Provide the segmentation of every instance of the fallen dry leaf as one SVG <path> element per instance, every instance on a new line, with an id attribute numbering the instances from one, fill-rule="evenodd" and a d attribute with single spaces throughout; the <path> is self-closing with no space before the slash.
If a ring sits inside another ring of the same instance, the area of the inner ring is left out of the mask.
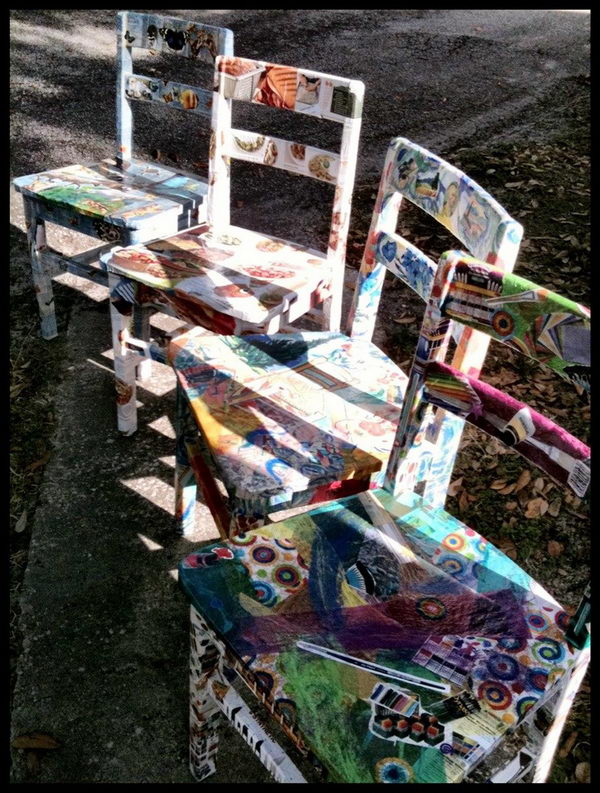
<path id="1" fill-rule="evenodd" d="M 513 511 L 518 507 L 518 503 L 515 501 L 510 501 L 512 502 L 507 502 L 505 505 L 505 509 L 508 511 Z"/>
<path id="2" fill-rule="evenodd" d="M 543 489 L 545 485 L 544 479 L 540 477 L 537 477 L 533 484 L 533 489 L 541 492 Z"/>
<path id="3" fill-rule="evenodd" d="M 50 457 L 50 453 L 48 450 L 43 456 L 43 457 L 37 460 L 33 463 L 26 467 L 28 471 L 33 471 L 40 467 L 44 465 L 49 461 Z"/>
<path id="4" fill-rule="evenodd" d="M 531 474 L 529 470 L 524 470 L 520 475 L 516 483 L 515 492 L 517 492 L 523 489 L 530 482 L 531 478 Z"/>
<path id="5" fill-rule="evenodd" d="M 469 504 L 469 500 L 467 494 L 465 490 L 460 493 L 459 500 L 459 509 L 461 513 L 467 509 Z"/>
<path id="6" fill-rule="evenodd" d="M 557 517 L 560 512 L 562 504 L 562 500 L 559 496 L 550 502 L 548 509 L 548 514 L 553 517 Z"/>
<path id="7" fill-rule="evenodd" d="M 572 731 L 564 743 L 559 752 L 559 757 L 564 758 L 568 756 L 572 749 L 578 736 L 578 731 Z"/>
<path id="8" fill-rule="evenodd" d="M 548 507 L 548 503 L 541 497 L 537 497 L 527 502 L 527 507 L 525 513 L 525 518 L 536 518 L 542 516 L 547 511 Z"/>
<path id="9" fill-rule="evenodd" d="M 15 532 L 20 533 L 26 528 L 28 512 L 27 510 L 24 510 L 17 522 L 14 529 Z"/>
<path id="10" fill-rule="evenodd" d="M 591 764 L 588 762 L 581 762 L 576 765 L 575 776 L 579 783 L 589 783 L 591 774 Z"/>
<path id="11" fill-rule="evenodd" d="M 491 483 L 490 488 L 494 490 L 500 490 L 504 488 L 507 484 L 506 480 L 502 479 L 499 479 L 495 480 Z"/>
<path id="12" fill-rule="evenodd" d="M 18 749 L 36 750 L 41 749 L 55 749 L 60 747 L 60 743 L 49 734 L 34 731 L 17 737 L 12 741 L 12 747 Z"/>
<path id="13" fill-rule="evenodd" d="M 506 556 L 513 560 L 517 560 L 517 550 L 515 545 L 513 541 L 507 538 L 503 538 L 498 541 L 497 546 Z"/>
<path id="14" fill-rule="evenodd" d="M 516 486 L 516 483 L 512 483 L 501 489 L 498 492 L 503 495 L 507 495 L 511 493 L 515 490 Z"/>
<path id="15" fill-rule="evenodd" d="M 415 323 L 417 319 L 416 315 L 409 315 L 398 318 L 394 318 L 394 322 L 398 324 L 410 324 Z"/>
<path id="16" fill-rule="evenodd" d="M 563 553 L 564 549 L 564 545 L 558 541 L 550 540 L 547 545 L 547 550 L 550 556 L 554 557 L 558 557 Z"/>
<path id="17" fill-rule="evenodd" d="M 456 496 L 461 488 L 464 477 L 460 477 L 450 484 L 448 488 L 448 496 Z"/>

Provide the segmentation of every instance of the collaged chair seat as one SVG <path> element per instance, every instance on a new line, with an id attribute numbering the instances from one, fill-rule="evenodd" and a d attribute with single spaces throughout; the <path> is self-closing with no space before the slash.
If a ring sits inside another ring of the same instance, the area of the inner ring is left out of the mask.
<path id="1" fill-rule="evenodd" d="M 440 508 L 427 507 L 418 495 L 406 493 L 397 502 L 384 490 L 355 495 L 219 543 L 206 545 L 183 560 L 179 568 L 180 582 L 196 608 L 225 645 L 229 661 L 285 721 L 300 748 L 308 746 L 329 771 L 333 782 L 458 782 L 545 698 L 574 664 L 574 652 L 563 636 L 570 617 L 550 595 L 490 542 Z"/>
<path id="2" fill-rule="evenodd" d="M 288 309 L 294 303 L 301 304 L 308 309 L 328 296 L 331 282 L 331 268 L 325 256 L 314 250 L 278 238 L 230 225 L 224 233 L 215 234 L 207 224 L 168 238 L 127 249 L 117 248 L 101 257 L 102 266 L 112 273 L 124 276 L 151 289 L 139 293 L 138 302 L 161 301 L 161 294 L 180 316 L 215 331 L 215 317 L 220 318 L 219 331 L 233 333 L 239 321 L 261 326 Z"/>
<path id="3" fill-rule="evenodd" d="M 109 241 L 120 241 L 128 245 L 189 226 L 190 219 L 206 199 L 207 182 L 157 163 L 150 163 L 137 159 L 132 160 L 124 171 L 112 160 L 108 159 L 94 165 L 72 165 L 14 179 L 15 188 L 25 196 L 39 201 L 51 220 L 53 211 L 67 213 L 72 216 L 71 223 L 77 229 L 77 215 L 89 216 L 99 238 Z"/>
<path id="4" fill-rule="evenodd" d="M 230 508 L 240 514 L 262 514 L 302 503 L 310 503 L 327 489 L 336 490 L 334 497 L 356 492 L 369 486 L 368 478 L 379 471 L 390 452 L 400 412 L 407 376 L 383 353 L 367 340 L 350 338 L 341 333 L 309 332 L 290 334 L 235 336 L 209 336 L 195 329 L 174 339 L 169 348 L 169 360 L 174 367 L 230 498 Z"/>

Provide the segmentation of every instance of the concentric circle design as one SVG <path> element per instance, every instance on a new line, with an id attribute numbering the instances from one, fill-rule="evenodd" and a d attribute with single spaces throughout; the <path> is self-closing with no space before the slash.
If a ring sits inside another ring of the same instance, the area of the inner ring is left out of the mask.
<path id="1" fill-rule="evenodd" d="M 285 550 L 293 550 L 297 547 L 292 543 L 292 541 L 286 538 L 279 538 L 275 539 L 275 543 L 281 548 Z"/>
<path id="2" fill-rule="evenodd" d="M 528 625 L 534 632 L 539 633 L 547 629 L 548 625 L 548 619 L 543 615 L 538 613 L 534 613 L 527 616 L 527 622 Z"/>
<path id="3" fill-rule="evenodd" d="M 497 311 L 492 318 L 492 327 L 498 334 L 504 337 L 508 336 L 514 331 L 514 319 L 507 311 Z"/>
<path id="4" fill-rule="evenodd" d="M 536 658 L 544 663 L 554 663 L 559 662 L 564 658 L 565 652 L 564 647 L 557 641 L 553 639 L 547 638 L 542 640 L 535 642 L 532 649 L 535 658 Z"/>
<path id="5" fill-rule="evenodd" d="M 279 565 L 273 572 L 272 577 L 275 582 L 286 589 L 291 589 L 296 588 L 302 583 L 302 578 L 299 572 L 296 568 L 289 565 Z"/>
<path id="6" fill-rule="evenodd" d="M 268 582 L 261 580 L 252 580 L 251 583 L 255 590 L 259 602 L 266 606 L 273 606 L 277 601 L 277 594 L 275 588 Z"/>
<path id="7" fill-rule="evenodd" d="M 409 783 L 413 781 L 414 777 L 412 766 L 406 761 L 400 758 L 395 757 L 391 758 L 384 758 L 378 761 L 375 766 L 375 781 L 382 783 Z"/>
<path id="8" fill-rule="evenodd" d="M 554 618 L 557 625 L 565 632 L 568 627 L 571 617 L 567 612 L 563 611 L 557 611 Z"/>
<path id="9" fill-rule="evenodd" d="M 481 538 L 474 543 L 474 547 L 476 551 L 482 554 L 486 551 L 488 545 L 488 541 L 484 538 Z"/>
<path id="10" fill-rule="evenodd" d="M 518 653 L 525 649 L 527 645 L 526 639 L 517 637 L 505 637 L 498 640 L 498 647 L 510 653 Z"/>
<path id="11" fill-rule="evenodd" d="M 447 554 L 439 558 L 438 566 L 447 574 L 455 576 L 459 576 L 465 573 L 466 567 L 464 560 L 460 557 Z"/>
<path id="12" fill-rule="evenodd" d="M 255 543 L 258 537 L 245 533 L 241 533 L 231 538 L 227 541 L 235 545 L 246 546 L 251 545 Z"/>
<path id="13" fill-rule="evenodd" d="M 440 750 L 442 754 L 447 755 L 451 755 L 454 751 L 452 745 L 448 743 L 442 743 L 440 746 Z"/>
<path id="14" fill-rule="evenodd" d="M 265 670 L 252 670 L 255 678 L 260 689 L 267 692 L 271 691 L 274 685 L 274 678 L 270 673 Z"/>
<path id="15" fill-rule="evenodd" d="M 307 570 L 309 569 L 309 565 L 305 562 L 304 558 L 299 554 L 297 554 L 297 561 L 300 567 Z"/>
<path id="16" fill-rule="evenodd" d="M 280 698 L 275 701 L 274 707 L 276 712 L 282 715 L 285 721 L 289 726 L 293 726 L 296 720 L 296 706 L 292 699 Z"/>
<path id="17" fill-rule="evenodd" d="M 515 658 L 509 655 L 501 653 L 492 653 L 487 660 L 487 667 L 491 676 L 497 679 L 505 681 L 515 680 L 519 674 L 519 665 Z"/>
<path id="18" fill-rule="evenodd" d="M 442 601 L 436 598 L 430 597 L 426 597 L 417 601 L 416 608 L 417 612 L 422 616 L 428 619 L 435 620 L 442 619 L 446 614 L 446 607 Z"/>
<path id="19" fill-rule="evenodd" d="M 260 545 L 253 548 L 251 552 L 251 556 L 254 561 L 259 564 L 270 564 L 278 557 L 275 551 L 271 546 L 265 545 Z"/>
<path id="20" fill-rule="evenodd" d="M 463 549 L 465 545 L 465 541 L 464 537 L 459 534 L 455 533 L 451 533 L 446 536 L 442 541 L 442 545 L 450 550 L 455 551 L 459 551 Z"/>
<path id="21" fill-rule="evenodd" d="M 530 709 L 532 707 L 537 703 L 538 699 L 537 697 L 528 695 L 520 698 L 517 702 L 515 707 L 516 711 L 519 721 L 525 716 Z"/>
<path id="22" fill-rule="evenodd" d="M 528 670 L 527 675 L 527 688 L 538 692 L 542 692 L 545 690 L 548 680 L 548 672 L 544 669 L 534 667 Z"/>
<path id="23" fill-rule="evenodd" d="M 512 701 L 512 695 L 509 689 L 501 683 L 496 681 L 489 680 L 482 682 L 478 689 L 478 699 L 483 700 L 488 706 L 494 710 L 503 710 L 509 707 Z"/>

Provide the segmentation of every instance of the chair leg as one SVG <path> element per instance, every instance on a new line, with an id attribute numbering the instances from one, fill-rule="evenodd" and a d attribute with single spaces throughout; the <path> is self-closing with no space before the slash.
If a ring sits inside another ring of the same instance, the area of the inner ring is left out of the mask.
<path id="1" fill-rule="evenodd" d="M 150 342 L 150 318 L 153 310 L 147 307 L 134 306 L 133 315 L 133 335 L 140 340 Z M 149 358 L 145 358 L 137 365 L 136 369 L 137 381 L 142 382 L 149 380 L 151 376 L 152 362 Z"/>
<path id="2" fill-rule="evenodd" d="M 196 780 L 201 781 L 215 772 L 215 759 L 218 748 L 218 726 L 221 719 L 221 712 L 212 697 L 211 679 L 218 673 L 219 659 L 219 650 L 212 640 L 205 623 L 192 605 L 190 612 L 191 623 L 190 648 L 190 771 Z"/>
<path id="3" fill-rule="evenodd" d="M 133 304 L 129 304 L 114 295 L 113 289 L 119 282 L 119 277 L 109 273 L 110 312 L 114 358 L 115 383 L 117 394 L 117 416 L 118 430 L 128 436 L 134 433 L 137 429 L 137 414 L 135 368 L 135 355 L 128 351 L 126 344 L 126 340 L 131 328 L 133 313 Z"/>
<path id="4" fill-rule="evenodd" d="M 32 279 L 38 303 L 41 325 L 41 336 L 48 341 L 58 335 L 55 311 L 55 305 L 51 278 L 44 270 L 39 254 L 46 246 L 45 222 L 36 215 L 35 208 L 31 201 L 24 199 L 24 206 L 27 231 L 27 235 L 32 271 Z"/>
<path id="5" fill-rule="evenodd" d="M 183 390 L 178 381 L 176 389 L 176 455 L 175 478 L 175 513 L 178 532 L 184 536 L 192 534 L 195 529 L 195 508 L 197 496 L 197 487 L 196 476 L 189 459 L 190 447 L 194 446 L 197 430 L 193 421 Z"/>

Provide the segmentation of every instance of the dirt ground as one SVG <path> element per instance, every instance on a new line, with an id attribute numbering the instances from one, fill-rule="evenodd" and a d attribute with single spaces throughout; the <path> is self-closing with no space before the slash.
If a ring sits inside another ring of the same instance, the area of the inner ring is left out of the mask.
<path id="1" fill-rule="evenodd" d="M 516 272 L 584 303 L 590 303 L 590 183 L 589 15 L 548 11 L 202 11 L 202 21 L 233 28 L 237 54 L 357 77 L 367 84 L 363 129 L 348 251 L 349 271 L 357 271 L 388 140 L 401 134 L 428 147 L 461 168 L 493 194 L 526 229 Z M 114 135 L 114 11 L 19 10 L 11 12 L 11 177 L 77 162 L 91 162 L 112 154 Z M 590 574 L 590 531 L 587 505 L 562 494 L 512 452 L 498 457 L 488 439 L 466 431 L 447 507 L 512 556 L 566 606 L 574 610 Z M 59 337 L 49 344 L 38 337 L 37 309 L 30 285 L 20 200 L 11 194 L 11 560 L 11 667 L 13 687 L 21 654 L 20 601 L 38 495 L 55 448 L 57 425 L 56 393 L 68 366 L 67 333 L 73 310 L 88 300 L 76 289 L 55 285 Z M 278 182 L 270 173 L 258 178 L 242 165 L 233 178 L 239 196 L 233 220 L 283 234 L 290 217 L 298 217 L 298 242 L 325 235 L 322 185 L 311 183 L 298 195 L 295 181 Z M 492 383 L 505 386 L 585 440 L 589 431 L 589 405 L 565 385 L 547 380 L 540 369 L 495 346 L 484 371 Z M 207 134 L 189 121 L 158 127 L 155 107 L 142 107 L 136 117 L 140 154 L 205 173 Z M 374 340 L 399 363 L 410 364 L 423 308 L 408 290 L 388 282 Z M 590 761 L 589 672 L 564 731 L 551 780 L 558 782 L 585 781 Z M 410 207 L 401 214 L 400 231 L 435 257 L 457 244 L 442 228 Z M 544 514 L 529 518 L 529 501 L 541 497 L 547 505 Z M 155 12 L 193 19 L 198 11 Z M 71 234 L 71 245 L 85 247 L 85 242 Z"/>

